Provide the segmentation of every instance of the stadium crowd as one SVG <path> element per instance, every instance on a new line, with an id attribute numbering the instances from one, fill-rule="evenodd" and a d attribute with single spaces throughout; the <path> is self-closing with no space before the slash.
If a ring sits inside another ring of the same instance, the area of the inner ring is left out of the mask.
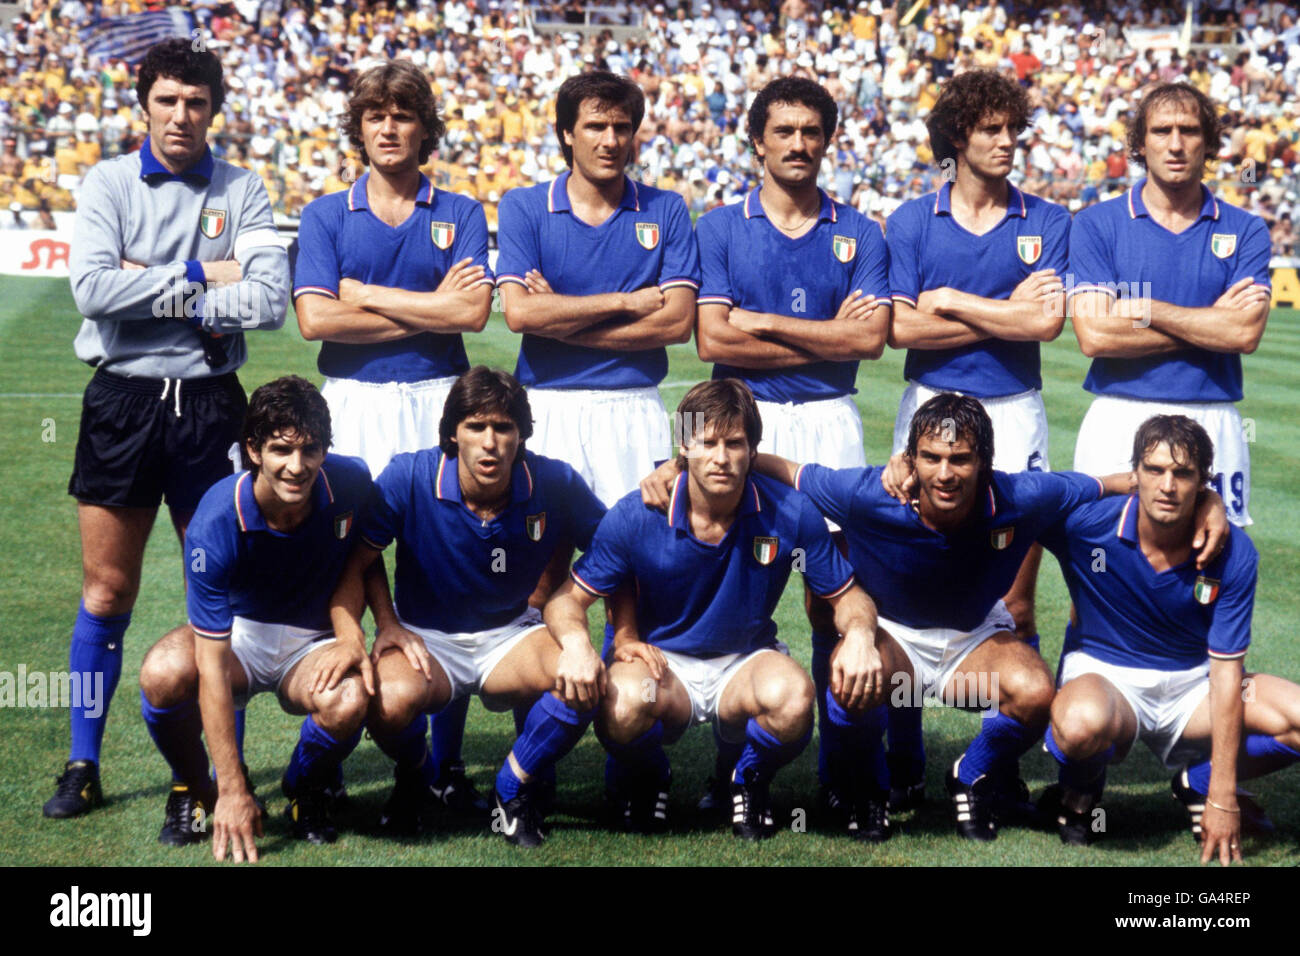
<path id="1" fill-rule="evenodd" d="M 230 91 L 212 132 L 221 157 L 262 175 L 278 215 L 293 220 L 313 198 L 344 188 L 362 169 L 338 131 L 348 86 L 356 71 L 384 58 L 407 58 L 428 71 L 448 124 L 446 140 L 425 170 L 438 186 L 477 198 L 494 230 L 497 204 L 507 189 L 551 178 L 565 167 L 553 129 L 555 92 L 565 77 L 592 66 L 632 75 L 648 95 L 638 158 L 641 179 L 681 193 L 693 215 L 740 197 L 757 182 L 757 168 L 745 139 L 744 114 L 752 93 L 777 76 L 802 73 L 826 84 L 841 106 L 841 129 L 821 181 L 832 195 L 882 221 L 905 199 L 933 188 L 941 172 L 930 152 L 924 121 L 943 77 L 972 66 L 1011 70 L 1030 93 L 1036 111 L 1018 154 L 1016 180 L 1023 188 L 1077 209 L 1113 194 L 1134 175 L 1124 143 L 1124 121 L 1138 90 L 1149 81 L 1187 79 L 1221 103 L 1230 134 L 1212 172 L 1219 195 L 1266 218 L 1279 256 L 1295 253 L 1294 215 L 1300 210 L 1299 103 L 1289 94 L 1300 78 L 1300 11 L 1282 2 L 1211 0 L 1197 5 L 1198 39 L 1222 46 L 1188 52 L 1139 50 L 1128 30 L 1181 26 L 1184 4 L 1084 1 L 1051 6 L 973 1 L 930 3 L 903 26 L 912 3 L 731 0 L 620 4 L 600 7 L 611 28 L 543 33 L 541 22 L 583 20 L 583 4 L 523 4 L 507 0 L 403 0 L 341 4 L 251 1 L 183 4 L 196 18 L 194 38 L 220 53 Z M 146 132 L 127 59 L 87 52 L 95 18 L 146 12 L 159 4 L 25 0 L 21 12 L 0 34 L 0 198 L 4 226 L 53 227 L 55 213 L 73 210 L 81 175 L 97 161 L 138 147 Z"/>

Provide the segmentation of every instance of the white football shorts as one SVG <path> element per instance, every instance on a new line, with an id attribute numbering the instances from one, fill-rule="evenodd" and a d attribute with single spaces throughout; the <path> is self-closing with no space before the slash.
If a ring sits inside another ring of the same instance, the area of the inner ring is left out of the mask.
<path id="1" fill-rule="evenodd" d="M 1186 415 L 1204 427 L 1214 445 L 1214 473 L 1210 480 L 1224 500 L 1229 520 L 1242 528 L 1253 523 L 1248 511 L 1250 492 L 1250 468 L 1249 451 L 1241 417 L 1233 402 L 1165 403 L 1099 395 L 1094 399 L 1079 429 L 1073 469 L 1096 476 L 1132 471 L 1132 444 L 1137 429 L 1149 417 L 1160 414 Z"/>
<path id="2" fill-rule="evenodd" d="M 539 610 L 529 607 L 516 619 L 500 627 L 476 632 L 453 633 L 418 627 L 403 621 L 402 626 L 421 637 L 429 654 L 435 659 L 447 677 L 451 688 L 451 700 L 482 692 L 482 688 L 495 667 L 528 635 L 545 627 Z"/>
<path id="3" fill-rule="evenodd" d="M 1105 662 L 1082 651 L 1073 651 L 1062 658 L 1058 675 L 1058 688 L 1084 674 L 1097 674 L 1111 683 L 1132 708 L 1137 718 L 1137 731 L 1134 741 L 1141 740 L 1172 771 L 1192 760 L 1204 755 L 1199 748 L 1179 744 L 1184 730 L 1196 709 L 1209 693 L 1209 661 L 1190 669 L 1170 671 L 1121 666 Z"/>
<path id="4" fill-rule="evenodd" d="M 527 391 L 534 418 L 534 432 L 526 444 L 533 452 L 567 462 L 583 478 L 595 494 L 608 508 L 639 486 L 639 481 L 673 453 L 668 416 L 656 387 L 629 389 L 588 390 L 535 388 Z"/>
<path id="5" fill-rule="evenodd" d="M 330 408 L 333 437 L 332 452 L 363 458 L 374 477 L 378 477 L 393 455 L 435 447 L 439 441 L 439 427 L 446 398 L 456 378 L 447 377 L 417 382 L 368 383 L 351 379 L 327 378 L 320 390 Z"/>
<path id="6" fill-rule="evenodd" d="M 994 397 L 976 397 L 991 418 L 994 432 L 994 469 L 1011 473 L 1027 471 L 1050 471 L 1048 423 L 1041 392 L 1036 389 L 1013 395 Z M 916 382 L 910 382 L 901 399 L 894 429 L 893 450 L 895 454 L 906 450 L 912 417 L 920 406 L 941 392 Z"/>
<path id="7" fill-rule="evenodd" d="M 948 628 L 915 629 L 883 617 L 878 618 L 878 628 L 887 632 L 898 643 L 909 659 L 915 681 L 913 688 L 907 688 L 892 677 L 888 688 L 891 699 L 898 694 L 904 695 L 907 704 L 923 703 L 925 698 L 942 699 L 944 690 L 960 671 L 962 663 L 974 649 L 1000 631 L 1015 634 L 1015 623 L 1003 601 L 999 600 L 982 623 L 970 633 Z M 966 705 L 973 707 L 996 701 L 997 693 L 990 681 L 987 687 L 972 682 L 973 675 L 964 675 L 962 686 Z"/>
<path id="8" fill-rule="evenodd" d="M 788 655 L 788 649 L 785 644 L 778 642 L 771 646 L 747 653 L 738 653 L 709 658 L 700 658 L 660 648 L 674 675 L 687 691 L 692 707 L 692 723 L 699 724 L 713 722 L 720 737 L 733 743 L 742 743 L 744 739 L 732 740 L 725 735 L 724 728 L 718 718 L 718 705 L 727 685 L 745 665 L 759 655 L 772 652 Z"/>
<path id="9" fill-rule="evenodd" d="M 235 697 L 235 709 L 243 709 L 252 697 L 263 692 L 278 693 L 284 679 L 298 662 L 317 649 L 333 643 L 336 639 L 331 630 L 316 630 L 285 625 L 259 622 L 237 616 L 232 620 L 231 649 L 247 677 L 248 691 Z"/>

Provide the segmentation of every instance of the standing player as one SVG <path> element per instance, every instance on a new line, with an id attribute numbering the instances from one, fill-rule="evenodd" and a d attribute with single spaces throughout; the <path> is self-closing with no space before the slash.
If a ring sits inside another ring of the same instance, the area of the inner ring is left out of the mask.
<path id="1" fill-rule="evenodd" d="M 1093 811 L 1102 796 L 1107 764 L 1123 759 L 1134 742 L 1141 738 L 1170 769 L 1182 768 L 1173 780 L 1174 792 L 1190 810 L 1193 832 L 1202 842 L 1201 860 L 1241 860 L 1240 835 L 1260 812 L 1237 788 L 1237 781 L 1272 772 L 1300 760 L 1300 686 L 1266 674 L 1243 675 L 1256 587 L 1258 555 L 1246 533 L 1231 527 L 1226 549 L 1202 570 L 1192 561 L 1194 500 L 1212 472 L 1214 448 L 1205 429 L 1185 416 L 1159 416 L 1144 421 L 1135 436 L 1131 455 L 1138 493 L 1081 507 L 1042 539 L 1061 561 L 1078 619 L 1069 625 L 1046 746 L 1060 764 L 1060 785 L 1045 801 L 1057 810 L 1059 832 L 1064 842 L 1082 846 L 1096 838 Z M 1098 571 L 1095 557 L 1106 554 L 1105 574 Z"/>
<path id="2" fill-rule="evenodd" d="M 409 61 L 396 60 L 371 68 L 357 80 L 348 103 L 345 131 L 370 171 L 346 190 L 314 201 L 303 211 L 295 285 L 295 304 L 304 338 L 323 341 L 317 365 L 326 379 L 323 391 L 331 407 L 339 451 L 364 458 L 376 477 L 394 454 L 432 447 L 438 443 L 438 424 L 451 383 L 469 367 L 461 333 L 482 331 L 490 313 L 493 281 L 487 270 L 487 229 L 483 208 L 472 199 L 435 189 L 419 168 L 437 147 L 444 129 L 426 76 Z M 442 768 L 436 790 L 456 809 L 486 812 L 488 806 L 466 777 L 460 755 L 467 697 L 439 733 L 435 725 L 435 759 Z"/>
<path id="3" fill-rule="evenodd" d="M 1270 236 L 1262 219 L 1217 199 L 1202 182 L 1206 158 L 1217 152 L 1222 133 L 1213 103 L 1191 84 L 1159 84 L 1144 96 L 1129 129 L 1129 155 L 1146 168 L 1148 174 L 1122 196 L 1082 211 L 1074 221 L 1070 242 L 1070 310 L 1081 350 L 1093 361 L 1083 387 L 1097 395 L 1080 427 L 1074 467 L 1093 474 L 1124 466 L 1136 427 L 1154 413 L 1184 414 L 1201 424 L 1212 438 L 1219 469 L 1208 479 L 1223 496 L 1234 524 L 1249 525 L 1250 457 L 1236 403 L 1243 395 L 1241 354 L 1255 351 L 1264 332 L 1270 305 Z"/>
<path id="4" fill-rule="evenodd" d="M 288 260 L 275 231 L 266 189 L 257 175 L 213 158 L 205 137 L 225 98 L 220 61 L 211 52 L 192 50 L 189 39 L 172 39 L 151 47 L 140 64 L 136 91 L 150 132 L 140 151 L 96 165 L 82 183 L 70 265 L 72 293 L 84 320 L 75 343 L 76 356 L 97 368 L 85 394 L 70 493 L 77 498 L 83 569 L 82 601 L 73 630 L 69 668 L 76 673 L 103 673 L 107 699 L 99 717 L 73 709 L 71 757 L 43 814 L 70 818 L 102 803 L 99 763 L 108 703 L 120 677 L 124 638 L 138 592 L 144 549 L 163 497 L 180 539 L 204 491 L 237 465 L 240 429 L 247 401 L 235 373 L 247 356 L 242 330 L 282 326 L 289 292 Z"/>
<path id="5" fill-rule="evenodd" d="M 676 740 L 693 723 L 712 722 L 720 738 L 744 746 L 730 778 L 734 835 L 755 841 L 775 834 L 767 790 L 774 773 L 804 750 L 812 734 L 813 688 L 810 679 L 777 642 L 772 616 L 793 567 L 802 567 L 814 592 L 832 604 L 835 625 L 844 635 L 831 654 L 832 685 L 837 703 L 855 711 L 882 687 L 879 659 L 871 649 L 875 625 L 874 608 L 830 538 L 823 519 L 807 499 L 749 471 L 762 435 L 762 422 L 751 391 L 735 378 L 697 384 L 682 400 L 678 415 L 693 426 L 684 440 L 666 515 L 645 506 L 637 493 L 628 494 L 609 512 L 571 576 L 546 606 L 546 622 L 561 640 L 586 639 L 588 607 L 631 580 L 636 586 L 636 634 L 629 641 L 621 629 L 613 649 L 608 688 L 598 725 L 599 737 L 615 761 L 612 785 L 629 827 L 651 831 L 665 827 L 670 770 L 661 744 Z"/>
<path id="6" fill-rule="evenodd" d="M 671 452 L 668 421 L 657 387 L 667 373 L 666 345 L 688 341 L 694 324 L 700 265 L 689 216 L 681 197 L 631 180 L 625 174 L 645 108 L 641 89 L 628 78 L 597 70 L 567 79 L 557 95 L 556 126 L 569 171 L 552 182 L 508 191 L 500 205 L 498 281 L 505 318 L 512 331 L 523 333 L 516 375 L 529 390 L 536 417 L 533 447 L 540 453 L 569 462 L 608 506 L 636 487 L 638 480 Z"/>
<path id="7" fill-rule="evenodd" d="M 705 214 L 697 225 L 701 264 L 697 345 L 701 360 L 715 362 L 713 378 L 738 377 L 753 390 L 763 422 L 763 451 L 833 467 L 864 466 L 862 420 L 852 397 L 859 360 L 880 357 L 889 331 L 890 313 L 887 256 L 881 228 L 851 208 L 837 203 L 817 187 L 817 176 L 838 122 L 837 106 L 822 86 L 806 78 L 788 77 L 772 81 L 757 94 L 748 113 L 749 138 L 764 170 L 763 184 L 739 203 Z M 838 639 L 829 606 L 807 591 L 806 602 L 813 627 L 813 677 L 818 689 L 820 738 L 824 742 L 837 731 L 827 719 L 823 702 L 830 654 Z M 715 781 L 723 790 L 737 751 L 720 743 Z M 827 794 L 838 791 L 822 758 L 819 769 Z M 706 796 L 706 805 L 720 805 L 721 794 Z"/>
<path id="8" fill-rule="evenodd" d="M 189 625 L 168 633 L 147 653 L 140 676 L 142 711 L 151 734 L 174 774 L 159 842 L 180 846 L 206 838 L 210 810 L 216 860 L 223 859 L 228 845 L 235 861 L 258 860 L 254 837 L 261 833 L 261 814 L 241 769 L 234 737 L 235 715 L 255 693 L 275 692 L 286 712 L 307 715 L 283 782 L 295 836 L 317 844 L 335 841 L 326 792 L 343 760 L 357 744 L 374 680 L 363 641 L 335 638 L 330 626 L 330 600 L 356 538 L 354 529 L 372 503 L 374 489 L 364 461 L 326 453 L 332 436 L 329 409 L 314 385 L 290 375 L 255 389 L 243 428 L 242 451 L 248 470 L 220 481 L 203 496 L 186 537 Z M 200 733 L 206 734 L 218 778 L 213 786 Z"/>
<path id="9" fill-rule="evenodd" d="M 908 349 L 904 370 L 908 385 L 901 399 L 894 431 L 894 453 L 907 445 L 911 418 L 919 406 L 939 392 L 955 392 L 977 398 L 993 420 L 998 456 L 990 467 L 1009 472 L 1048 470 L 1048 425 L 1041 394 L 1040 343 L 1054 340 L 1062 331 L 1064 311 L 1063 276 L 1066 267 L 1070 218 L 1064 208 L 1018 190 L 1009 183 L 1018 137 L 1028 124 L 1031 110 L 1025 90 L 995 71 L 974 70 L 948 80 L 926 121 L 932 148 L 946 181 L 936 193 L 906 202 L 888 219 L 886 231 L 890 255 L 890 281 L 895 311 L 890 345 Z M 920 711 L 901 708 L 890 715 L 891 765 L 896 806 L 916 806 L 923 792 L 924 766 Z M 1022 639 L 1039 646 L 1033 604 L 1042 548 L 1034 546 L 1004 600 Z"/>
<path id="10" fill-rule="evenodd" d="M 535 848 L 545 837 L 534 781 L 546 781 L 549 769 L 577 743 L 594 715 L 604 681 L 603 667 L 586 634 L 554 637 L 528 602 L 561 540 L 587 546 L 605 510 L 572 467 L 524 450 L 533 422 L 527 394 L 510 375 L 478 366 L 461 376 L 450 391 L 441 422 L 439 447 L 395 456 L 378 480 L 379 502 L 362 527 L 362 541 L 350 560 L 334 602 L 333 618 L 337 632 L 359 639 L 363 574 L 390 542 L 397 539 L 396 610 L 385 596 L 372 607 L 378 629 L 373 654 L 379 687 L 367 723 L 378 745 L 396 761 L 396 786 L 384 814 L 394 824 L 416 825 L 429 778 L 424 742 L 425 715 L 473 692 L 491 709 L 527 708 L 521 731 L 496 778 L 495 828 L 516 845 Z"/>

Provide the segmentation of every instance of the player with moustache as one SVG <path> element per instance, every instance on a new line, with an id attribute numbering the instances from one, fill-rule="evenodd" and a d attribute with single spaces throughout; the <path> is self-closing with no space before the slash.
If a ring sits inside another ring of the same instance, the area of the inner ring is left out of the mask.
<path id="1" fill-rule="evenodd" d="M 1136 493 L 1080 507 L 1042 539 L 1060 561 L 1077 614 L 1068 626 L 1046 745 L 1060 766 L 1059 783 L 1043 796 L 1065 844 L 1086 845 L 1103 835 L 1095 823 L 1109 765 L 1122 760 L 1139 739 L 1175 774 L 1172 792 L 1187 806 L 1203 864 L 1217 857 L 1223 865 L 1242 859 L 1241 836 L 1273 826 L 1237 782 L 1277 771 L 1300 760 L 1300 686 L 1276 676 L 1245 671 L 1258 573 L 1258 553 L 1244 531 L 1232 526 L 1223 553 L 1202 568 L 1194 560 L 1194 504 L 1213 471 L 1214 448 L 1204 427 L 1184 416 L 1158 416 L 1143 422 L 1134 438 L 1132 456 Z M 1096 556 L 1105 556 L 1104 574 Z"/>
<path id="2" fill-rule="evenodd" d="M 221 109 L 225 93 L 221 63 L 213 53 L 193 49 L 188 39 L 171 39 L 149 48 L 140 64 L 135 88 L 149 133 L 139 150 L 95 165 L 82 183 L 70 259 L 71 290 L 83 320 L 75 341 L 76 356 L 96 369 L 83 400 L 70 493 L 76 498 L 82 553 L 81 604 L 72 630 L 69 671 L 103 675 L 105 700 L 99 714 L 72 708 L 70 757 L 43 814 L 58 819 L 80 815 L 103 803 L 99 761 L 110 702 L 120 677 L 124 642 L 138 594 L 145 547 L 163 500 L 180 541 L 208 486 L 239 469 L 240 431 L 247 403 L 236 373 L 248 358 L 244 331 L 278 329 L 284 322 L 289 290 L 289 263 L 274 224 L 267 190 L 258 176 L 212 156 L 206 136 Z"/>
<path id="3" fill-rule="evenodd" d="M 213 837 L 214 858 L 257 862 L 263 815 L 242 769 L 235 738 L 235 716 L 257 693 L 274 692 L 286 713 L 307 715 L 282 782 L 294 836 L 318 844 L 336 841 L 328 791 L 341 763 L 357 744 L 374 684 L 364 642 L 336 636 L 330 624 L 330 600 L 357 537 L 355 528 L 373 502 L 374 487 L 363 461 L 329 453 L 331 426 L 329 408 L 313 384 L 289 375 L 255 389 L 243 428 L 242 452 L 247 470 L 218 482 L 203 496 L 186 536 L 188 625 L 169 632 L 146 654 L 140 676 L 142 713 L 152 738 L 174 773 L 159 842 L 178 847 Z M 213 784 L 201 735 L 206 735 L 217 776 Z"/>
<path id="4" fill-rule="evenodd" d="M 557 635 L 548 630 L 530 600 L 562 541 L 587 547 L 605 509 L 571 466 L 524 449 L 533 425 L 528 395 L 509 374 L 477 366 L 456 380 L 445 404 L 438 447 L 395 456 L 377 481 L 378 502 L 361 527 L 361 541 L 347 564 L 332 611 L 336 631 L 359 640 L 366 572 L 396 539 L 395 602 L 385 593 L 372 605 L 377 631 L 372 652 L 378 687 L 366 721 L 371 736 L 396 765 L 394 790 L 383 812 L 394 829 L 419 829 L 430 779 L 425 741 L 426 716 L 469 694 L 477 694 L 489 709 L 523 712 L 519 734 L 496 777 L 492 827 L 517 847 L 535 848 L 545 840 L 543 788 L 556 762 L 575 745 L 591 722 L 604 685 L 604 668 L 586 633 Z"/>
<path id="5" fill-rule="evenodd" d="M 742 750 L 729 779 L 733 834 L 743 839 L 762 840 L 775 834 L 769 788 L 775 773 L 804 749 L 812 734 L 814 686 L 778 640 L 772 615 L 794 567 L 802 570 L 812 591 L 830 603 L 841 639 L 830 654 L 831 691 L 840 706 L 854 712 L 881 689 L 880 658 L 872 651 L 876 610 L 831 540 L 823 518 L 806 498 L 750 470 L 764 429 L 752 392 L 738 379 L 714 379 L 691 388 L 678 407 L 682 418 L 695 423 L 672 469 L 671 491 L 662 512 L 646 506 L 636 491 L 620 500 L 602 522 L 590 547 L 545 609 L 547 623 L 558 637 L 575 640 L 586 634 L 588 608 L 631 580 L 636 586 L 636 628 L 620 631 L 609 654 L 608 690 L 597 721 L 597 735 L 614 760 L 607 781 L 627 829 L 656 833 L 666 828 L 671 769 L 662 745 L 678 740 L 693 723 L 712 723 L 717 736 Z"/>
<path id="6" fill-rule="evenodd" d="M 454 379 L 469 368 L 462 335 L 482 331 L 490 314 L 493 280 L 488 270 L 486 216 L 474 199 L 436 189 L 420 169 L 438 145 L 445 129 L 427 78 L 415 65 L 398 59 L 372 67 L 356 80 L 349 99 L 343 130 L 369 170 L 347 190 L 311 202 L 302 214 L 294 295 L 303 337 L 322 342 L 318 360 L 335 423 L 337 448 L 365 459 L 377 478 L 393 455 L 436 446 L 444 403 Z M 437 769 L 431 794 L 452 810 L 485 816 L 489 806 L 466 774 L 461 751 L 468 701 L 467 697 L 439 717 L 431 757 Z"/>
<path id="7" fill-rule="evenodd" d="M 1021 191 L 1010 183 L 1018 138 L 1031 120 L 1028 94 L 1012 80 L 991 70 L 972 70 L 948 79 L 926 120 L 935 160 L 943 168 L 945 183 L 934 193 L 908 201 L 892 214 L 887 225 L 894 314 L 890 345 L 908 349 L 903 374 L 909 383 L 901 398 L 894 430 L 893 452 L 906 448 L 911 418 L 919 406 L 941 391 L 975 396 L 990 415 L 998 438 L 994 468 L 1007 472 L 1049 470 L 1047 417 L 1042 397 L 1041 343 L 1053 341 L 1062 331 L 1070 217 L 1064 207 Z M 890 713 L 891 803 L 896 811 L 918 806 L 924 793 L 924 750 L 921 732 L 922 710 L 901 708 Z M 1042 551 L 1035 545 L 1003 600 L 1016 623 L 1016 634 L 1038 649 L 1034 594 Z"/>
<path id="8" fill-rule="evenodd" d="M 890 308 L 887 251 L 880 226 L 819 190 L 816 177 L 838 126 L 838 108 L 823 86 L 802 77 L 788 77 L 772 81 L 757 94 L 747 114 L 750 144 L 763 168 L 763 183 L 738 202 L 707 213 L 696 223 L 701 263 L 697 349 L 701 360 L 714 362 L 714 379 L 734 377 L 749 385 L 764 423 L 761 451 L 838 468 L 865 465 L 861 416 L 853 399 L 860 360 L 879 359 L 890 331 Z M 806 589 L 805 601 L 812 627 L 813 677 L 818 690 L 822 797 L 841 813 L 850 832 L 857 831 L 856 813 L 847 802 L 848 787 L 835 785 L 839 768 L 827 767 L 825 742 L 838 731 L 825 713 L 824 694 L 829 678 L 829 657 L 838 640 L 830 606 Z M 701 807 L 723 809 L 727 804 L 727 782 L 739 751 L 719 739 L 716 772 Z"/>
<path id="9" fill-rule="evenodd" d="M 1075 473 L 1003 472 L 993 470 L 993 430 L 988 414 L 974 397 L 943 393 L 925 402 L 913 417 L 906 454 L 885 468 L 832 469 L 761 454 L 754 461 L 754 470 L 805 492 L 825 516 L 843 527 L 854 572 L 870 592 L 880 611 L 874 648 L 883 661 L 885 684 L 866 709 L 857 713 L 826 701 L 831 716 L 843 729 L 834 758 L 860 770 L 853 777 L 862 840 L 883 841 L 890 833 L 885 803 L 887 776 L 881 739 L 890 706 L 919 707 L 927 698 L 985 714 L 980 732 L 954 764 L 946 779 L 959 836 L 984 842 L 996 838 L 1006 779 L 1014 775 L 1019 757 L 1043 734 L 1053 694 L 1053 679 L 1039 654 L 1015 635 L 1014 623 L 1001 600 L 1037 537 L 1080 503 L 1129 490 L 1128 472 L 1099 479 Z M 641 486 L 648 499 L 658 504 L 674 471 L 669 462 Z M 1210 525 L 1222 518 L 1221 503 L 1212 493 L 1201 506 Z M 1206 554 L 1215 549 L 1215 535 L 1207 533 Z"/>
<path id="10" fill-rule="evenodd" d="M 1236 404 L 1243 398 L 1242 355 L 1254 352 L 1264 333 L 1271 302 L 1269 232 L 1263 220 L 1214 196 L 1203 183 L 1206 161 L 1216 154 L 1222 137 L 1221 122 L 1212 101 L 1189 83 L 1160 84 L 1146 91 L 1131 122 L 1128 139 L 1129 156 L 1146 169 L 1146 176 L 1118 197 L 1079 212 L 1071 229 L 1069 308 L 1080 348 L 1092 361 L 1084 386 L 1095 397 L 1079 429 L 1074 466 L 1091 474 L 1128 466 L 1132 437 L 1141 423 L 1153 414 L 1182 414 L 1200 423 L 1212 438 L 1217 468 L 1208 480 L 1223 496 L 1234 524 L 1249 526 L 1250 473 L 1248 439 Z"/>

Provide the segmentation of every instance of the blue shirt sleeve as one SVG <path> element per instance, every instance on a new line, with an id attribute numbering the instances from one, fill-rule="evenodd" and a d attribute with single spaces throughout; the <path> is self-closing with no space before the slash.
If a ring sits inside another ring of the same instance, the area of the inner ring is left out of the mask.
<path id="1" fill-rule="evenodd" d="M 693 290 L 699 290 L 701 279 L 701 267 L 696 238 L 684 201 L 677 194 L 671 194 L 667 204 L 664 240 L 665 244 L 658 282 L 661 289 L 676 287 L 687 287 Z"/>
<path id="2" fill-rule="evenodd" d="M 485 269 L 485 283 L 495 284 L 488 258 L 488 233 L 485 214 L 482 204 L 466 199 L 458 228 L 452 244 L 452 263 L 458 262 L 466 258 L 472 258 L 472 265 L 481 266 Z"/>
<path id="3" fill-rule="evenodd" d="M 403 526 L 405 512 L 409 504 L 414 454 L 404 454 L 393 457 L 375 482 L 375 492 L 371 499 L 371 506 L 365 510 L 359 529 L 360 536 L 365 543 L 378 550 L 383 550 L 397 537 Z"/>
<path id="4" fill-rule="evenodd" d="M 1067 287 L 1067 295 L 1088 291 L 1101 291 L 1114 295 L 1114 284 L 1118 278 L 1113 258 L 1113 242 L 1108 242 L 1103 233 L 1103 215 L 1100 207 L 1091 207 L 1099 212 L 1091 214 L 1086 210 L 1076 215 L 1071 225 L 1069 237 L 1069 272 L 1073 280 L 1073 285 Z"/>
<path id="5" fill-rule="evenodd" d="M 1246 277 L 1253 277 L 1255 284 L 1271 289 L 1271 274 L 1269 268 L 1271 256 L 1271 240 L 1266 226 L 1260 218 L 1252 216 L 1250 226 L 1241 240 L 1241 246 L 1235 257 L 1233 272 L 1229 281 L 1229 286 Z"/>
<path id="6" fill-rule="evenodd" d="M 699 304 L 723 304 L 734 307 L 736 302 L 729 269 L 729 252 L 723 210 L 719 209 L 705 214 L 697 221 L 696 234 L 701 270 L 701 282 L 698 297 Z"/>
<path id="7" fill-rule="evenodd" d="M 498 208 L 498 253 L 496 281 L 498 285 L 514 281 L 522 286 L 524 274 L 533 269 L 540 269 L 540 243 L 537 227 L 528 214 L 525 201 L 527 187 L 519 187 L 506 193 Z"/>
<path id="8" fill-rule="evenodd" d="M 233 612 L 228 598 L 233 559 L 236 553 L 236 541 L 231 538 L 231 534 L 237 535 L 232 524 L 224 535 L 219 522 L 213 520 L 202 506 L 187 530 L 185 543 L 186 565 L 186 603 L 189 622 L 199 636 L 211 639 L 229 639 L 233 623 Z"/>
<path id="9" fill-rule="evenodd" d="M 294 297 L 304 294 L 319 294 L 334 298 L 338 296 L 340 273 L 336 228 L 336 217 L 329 215 L 326 206 L 326 196 L 307 205 L 302 212 L 298 236 L 298 251 L 294 274 Z"/>
<path id="10" fill-rule="evenodd" d="M 1038 264 L 1038 269 L 1052 269 L 1058 277 L 1064 278 L 1070 268 L 1069 255 L 1069 244 L 1071 225 L 1070 215 L 1065 209 L 1053 203 L 1049 208 L 1043 239 L 1044 246 L 1042 256 Z"/>
<path id="11" fill-rule="evenodd" d="M 863 216 L 861 221 L 852 287 L 850 291 L 859 290 L 865 295 L 875 296 L 879 301 L 887 303 L 891 293 L 889 267 L 890 259 L 884 236 L 878 223 Z"/>
<path id="12" fill-rule="evenodd" d="M 1010 476 L 1022 485 L 1027 485 L 1033 489 L 1033 501 L 1029 506 L 1037 512 L 1041 522 L 1047 526 L 1055 525 L 1082 505 L 1099 500 L 1105 491 L 1099 478 L 1080 473 L 1066 471 L 1062 472 L 1024 472 Z"/>
<path id="13" fill-rule="evenodd" d="M 580 474 L 566 464 L 565 468 L 567 481 L 563 498 L 569 524 L 571 541 L 581 550 L 586 551 L 591 548 L 593 537 L 606 512 L 605 506 L 595 495 Z"/>
<path id="14" fill-rule="evenodd" d="M 1244 656 L 1250 643 L 1254 600 L 1257 581 L 1258 555 L 1246 535 L 1233 535 L 1230 540 L 1231 552 L 1223 563 L 1228 572 L 1221 583 L 1221 591 L 1214 603 L 1213 618 L 1208 637 L 1208 653 L 1213 658 L 1230 659 Z"/>
<path id="15" fill-rule="evenodd" d="M 605 514 L 596 530 L 586 551 L 573 565 L 571 575 L 577 584 L 591 594 L 603 597 L 611 595 L 632 573 L 629 544 L 635 537 L 634 523 L 628 519 L 633 515 L 632 507 L 644 509 L 638 500 L 627 505 L 622 501 Z"/>
<path id="16" fill-rule="evenodd" d="M 849 524 L 853 517 L 855 501 L 872 480 L 879 480 L 879 467 L 834 469 L 814 463 L 808 463 L 801 466 L 796 475 L 796 489 L 809 497 L 821 514 L 843 527 Z"/>
<path id="17" fill-rule="evenodd" d="M 813 503 L 806 496 L 797 496 L 799 500 L 798 533 L 797 547 L 803 549 L 804 555 L 803 575 L 813 593 L 822 598 L 835 597 L 847 589 L 853 582 L 854 576 L 852 568 L 836 547 L 823 518 Z"/>
<path id="18" fill-rule="evenodd" d="M 905 203 L 888 218 L 885 236 L 888 252 L 888 271 L 890 294 L 914 306 L 921 292 L 921 256 L 919 231 L 914 224 L 911 203 Z"/>

